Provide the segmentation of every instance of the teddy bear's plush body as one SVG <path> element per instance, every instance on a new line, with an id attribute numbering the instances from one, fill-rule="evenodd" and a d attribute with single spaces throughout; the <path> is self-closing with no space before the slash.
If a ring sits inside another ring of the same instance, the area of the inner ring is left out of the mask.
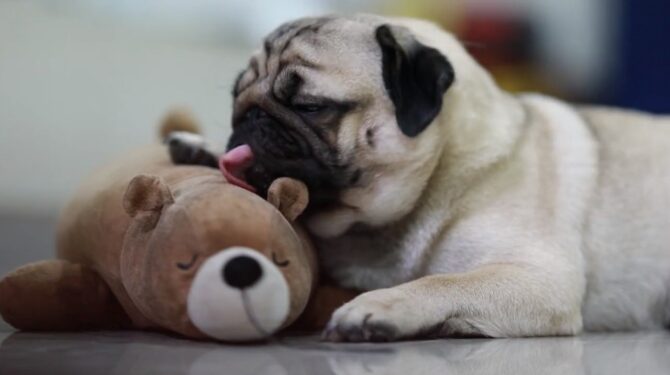
<path id="1" fill-rule="evenodd" d="M 7 322 L 20 329 L 49 330 L 102 329 L 130 327 L 173 331 L 188 337 L 239 340 L 260 338 L 293 322 L 304 309 L 316 281 L 316 261 L 314 251 L 308 239 L 294 221 L 307 204 L 307 190 L 298 180 L 278 179 L 269 190 L 267 201 L 247 191 L 227 183 L 218 170 L 206 167 L 173 165 L 164 146 L 154 145 L 130 154 L 101 169 L 85 182 L 63 212 L 59 223 L 57 246 L 58 260 L 44 261 L 21 267 L 0 281 L 0 312 Z"/>

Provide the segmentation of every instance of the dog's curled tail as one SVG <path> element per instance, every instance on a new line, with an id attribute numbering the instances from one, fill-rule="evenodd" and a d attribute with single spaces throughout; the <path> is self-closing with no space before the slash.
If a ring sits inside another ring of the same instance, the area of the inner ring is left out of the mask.
<path id="1" fill-rule="evenodd" d="M 173 109 L 168 112 L 161 122 L 159 130 L 159 136 L 161 140 L 165 140 L 172 132 L 187 132 L 197 134 L 201 134 L 201 130 L 197 121 L 191 111 L 180 108 L 178 109 Z"/>

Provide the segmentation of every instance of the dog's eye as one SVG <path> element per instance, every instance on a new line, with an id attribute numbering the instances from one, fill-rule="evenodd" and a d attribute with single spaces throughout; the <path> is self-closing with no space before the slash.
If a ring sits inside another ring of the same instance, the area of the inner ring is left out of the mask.
<path id="1" fill-rule="evenodd" d="M 287 259 L 282 261 L 278 260 L 278 259 L 275 253 L 273 251 L 272 256 L 272 260 L 274 264 L 280 267 L 285 267 L 289 265 L 290 263 L 291 262 Z"/>
<path id="2" fill-rule="evenodd" d="M 294 110 L 300 113 L 305 114 L 317 114 L 322 112 L 327 109 L 327 105 L 315 104 L 294 104 L 293 106 Z"/>
<path id="3" fill-rule="evenodd" d="M 190 260 L 191 261 L 189 261 L 185 263 L 181 262 L 177 262 L 176 264 L 179 269 L 183 270 L 187 270 L 191 268 L 195 263 L 195 262 L 197 259 L 198 255 L 196 254 L 194 254 Z"/>

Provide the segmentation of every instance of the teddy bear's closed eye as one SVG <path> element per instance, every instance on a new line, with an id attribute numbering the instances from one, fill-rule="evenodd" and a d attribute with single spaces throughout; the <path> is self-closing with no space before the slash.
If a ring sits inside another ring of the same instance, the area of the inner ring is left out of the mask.
<path id="1" fill-rule="evenodd" d="M 280 267 L 285 267 L 289 265 L 290 263 L 291 262 L 287 259 L 282 261 L 278 260 L 276 255 L 273 251 L 272 256 L 272 260 L 274 264 Z"/>
<path id="2" fill-rule="evenodd" d="M 196 254 L 194 254 L 191 259 L 191 260 L 186 263 L 181 262 L 177 262 L 176 264 L 179 269 L 183 270 L 187 270 L 191 268 L 195 263 L 195 262 L 197 259 L 198 255 Z"/>

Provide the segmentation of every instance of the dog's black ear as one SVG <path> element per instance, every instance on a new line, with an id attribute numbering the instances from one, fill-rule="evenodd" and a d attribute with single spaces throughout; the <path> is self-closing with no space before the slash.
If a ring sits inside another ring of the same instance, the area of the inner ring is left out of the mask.
<path id="1" fill-rule="evenodd" d="M 415 137 L 429 125 L 441 110 L 443 96 L 454 80 L 454 71 L 452 66 L 446 58 L 436 49 L 423 45 L 409 35 L 400 42 L 394 35 L 393 28 L 387 24 L 377 27 L 375 34 L 376 39 L 381 48 L 382 56 L 382 70 L 385 87 L 394 104 L 397 121 L 402 132 L 409 137 Z"/>

